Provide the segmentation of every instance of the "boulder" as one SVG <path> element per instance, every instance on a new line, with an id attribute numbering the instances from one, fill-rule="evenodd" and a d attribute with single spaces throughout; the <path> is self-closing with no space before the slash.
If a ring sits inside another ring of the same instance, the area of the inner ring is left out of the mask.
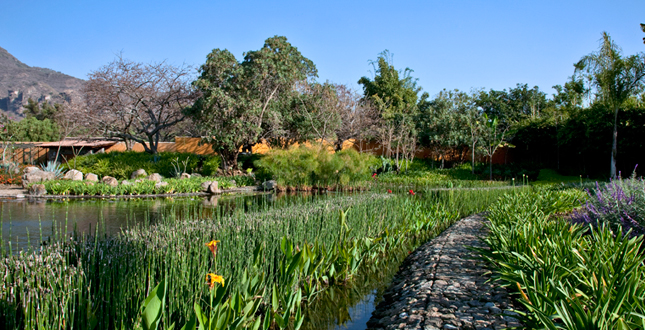
<path id="1" fill-rule="evenodd" d="M 47 172 L 40 170 L 37 171 L 33 171 L 29 173 L 27 173 L 22 176 L 22 180 L 23 188 L 25 188 L 30 184 L 36 182 L 41 182 L 46 181 L 53 180 L 57 179 L 55 173 L 51 172 Z"/>
<path id="2" fill-rule="evenodd" d="M 121 185 L 132 185 L 133 183 L 129 181 L 125 180 L 123 180 L 122 182 L 121 180 Z"/>
<path id="3" fill-rule="evenodd" d="M 129 179 L 136 179 L 140 177 L 145 177 L 147 176 L 147 172 L 143 169 L 137 169 L 139 170 L 135 170 L 131 175 L 131 178 Z"/>
<path id="4" fill-rule="evenodd" d="M 72 169 L 65 174 L 63 178 L 68 180 L 77 181 L 82 181 L 83 179 L 83 173 L 77 170 L 73 169 Z"/>
<path id="5" fill-rule="evenodd" d="M 157 173 L 154 173 L 150 175 L 145 179 L 149 180 L 154 181 L 158 183 L 162 181 L 162 177 L 161 175 Z"/>
<path id="6" fill-rule="evenodd" d="M 190 179 L 191 177 L 191 175 L 187 173 L 182 173 L 180 177 L 180 179 Z"/>
<path id="7" fill-rule="evenodd" d="M 118 181 L 116 178 L 109 176 L 104 176 L 101 181 L 104 184 L 114 187 L 118 186 Z"/>
<path id="8" fill-rule="evenodd" d="M 191 176 L 194 177 L 202 177 L 202 175 L 198 173 L 192 173 Z"/>
<path id="9" fill-rule="evenodd" d="M 25 167 L 23 171 L 23 174 L 26 174 L 38 171 L 41 171 L 41 169 L 37 167 L 33 166 L 27 166 L 29 167 Z"/>
<path id="10" fill-rule="evenodd" d="M 201 184 L 201 191 L 204 192 L 208 192 L 209 190 L 210 184 L 211 186 L 212 181 L 206 181 Z"/>
<path id="11" fill-rule="evenodd" d="M 229 182 L 234 188 L 236 185 L 236 181 L 234 180 L 230 180 Z"/>
<path id="12" fill-rule="evenodd" d="M 220 193 L 221 192 L 218 187 L 218 183 L 217 181 L 213 181 L 209 186 L 208 188 L 208 192 L 212 194 Z"/>
<path id="13" fill-rule="evenodd" d="M 32 195 L 44 195 L 48 192 L 43 184 L 33 184 L 29 189 L 29 194 Z"/>
<path id="14" fill-rule="evenodd" d="M 168 182 L 157 182 L 155 185 L 155 189 L 160 189 L 158 188 L 164 187 L 168 185 Z"/>
<path id="15" fill-rule="evenodd" d="M 92 173 L 87 173 L 85 176 L 85 181 L 98 182 L 98 176 L 96 174 Z"/>
<path id="16" fill-rule="evenodd" d="M 276 188 L 277 184 L 278 183 L 274 180 L 269 180 L 262 183 L 263 190 L 273 190 Z"/>

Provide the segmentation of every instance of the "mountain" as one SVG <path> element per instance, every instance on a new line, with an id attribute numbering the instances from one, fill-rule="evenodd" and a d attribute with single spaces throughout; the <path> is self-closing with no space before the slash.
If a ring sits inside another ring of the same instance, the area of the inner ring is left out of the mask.
<path id="1" fill-rule="evenodd" d="M 23 63 L 17 59 L 6 50 L 0 46 L 0 111 L 11 118 L 18 119 L 22 117 L 23 105 L 26 105 L 29 98 L 41 102 L 60 103 L 80 96 L 80 89 L 85 81 L 47 68 L 31 67 Z"/>

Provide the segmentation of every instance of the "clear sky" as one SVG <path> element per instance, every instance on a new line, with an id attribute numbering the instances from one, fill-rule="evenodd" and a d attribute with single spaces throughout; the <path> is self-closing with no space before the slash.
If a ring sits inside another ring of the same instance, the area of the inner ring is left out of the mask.
<path id="1" fill-rule="evenodd" d="M 244 51 L 260 49 L 265 39 L 274 35 L 283 35 L 318 67 L 319 80 L 346 84 L 359 90 L 358 78 L 371 75 L 369 61 L 387 48 L 393 54 L 395 68 L 411 68 L 421 87 L 432 95 L 444 88 L 467 90 L 473 88 L 504 89 L 523 82 L 552 94 L 551 86 L 564 83 L 573 72 L 573 63 L 598 48 L 601 31 L 607 31 L 628 56 L 645 50 L 639 23 L 645 23 L 645 0 L 579 1 L 523 1 L 449 1 L 196 1 L 129 1 L 0 0 L 0 45 L 28 65 L 48 68 L 85 79 L 88 73 L 110 62 L 120 51 L 126 59 L 142 62 L 167 61 L 178 66 L 184 63 L 198 67 L 213 48 L 227 48 L 240 60 Z"/>

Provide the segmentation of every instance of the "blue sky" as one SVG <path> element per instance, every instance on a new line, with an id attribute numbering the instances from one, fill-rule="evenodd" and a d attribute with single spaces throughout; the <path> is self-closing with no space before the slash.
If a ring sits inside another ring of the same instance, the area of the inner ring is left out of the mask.
<path id="1" fill-rule="evenodd" d="M 125 58 L 141 62 L 167 61 L 173 64 L 201 65 L 213 48 L 227 48 L 241 60 L 243 52 L 261 48 L 266 37 L 283 35 L 318 67 L 319 80 L 346 84 L 357 89 L 360 76 L 371 76 L 369 61 L 386 48 L 393 54 L 396 68 L 411 68 L 423 89 L 433 95 L 445 88 L 467 90 L 472 88 L 503 89 L 523 82 L 552 94 L 551 86 L 564 83 L 573 72 L 573 63 L 598 48 L 601 31 L 607 31 L 627 55 L 645 51 L 639 24 L 645 22 L 645 1 L 426 1 L 127 1 L 71 1 L 1 0 L 0 45 L 26 64 L 48 68 L 85 79 L 88 73 L 110 62 L 121 51 Z"/>

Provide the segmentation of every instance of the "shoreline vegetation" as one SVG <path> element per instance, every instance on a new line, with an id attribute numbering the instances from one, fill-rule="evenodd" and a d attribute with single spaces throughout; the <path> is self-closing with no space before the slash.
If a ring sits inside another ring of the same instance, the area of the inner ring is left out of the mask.
<path id="1" fill-rule="evenodd" d="M 132 327 L 139 323 L 140 304 L 151 292 L 151 288 L 164 281 L 167 303 L 160 321 L 166 329 L 171 323 L 182 324 L 190 322 L 194 304 L 198 303 L 205 313 L 216 313 L 218 308 L 253 322 L 260 319 L 275 322 L 289 310 L 293 317 L 299 309 L 314 300 L 316 293 L 330 285 L 345 285 L 361 268 L 389 255 L 388 251 L 411 248 L 439 233 L 460 216 L 481 211 L 506 191 L 502 190 L 473 191 L 467 190 L 425 196 L 370 193 L 352 196 L 333 196 L 318 201 L 299 203 L 277 209 L 266 209 L 226 216 L 214 215 L 212 219 L 170 217 L 153 226 L 140 225 L 113 237 L 104 237 L 98 231 L 92 236 L 67 234 L 54 232 L 47 245 L 15 256 L 6 244 L 2 243 L 3 262 L 0 266 L 7 275 L 2 285 L 13 288 L 0 297 L 6 302 L 0 310 L 9 327 L 27 328 L 38 325 L 50 328 L 65 322 L 81 328 L 94 324 L 99 328 Z M 262 317 L 237 312 L 230 300 L 245 297 L 253 278 L 256 285 L 252 296 L 262 296 L 255 309 Z M 224 277 L 226 286 L 217 286 L 212 290 L 201 281 L 209 270 Z M 210 240 L 220 240 L 215 260 L 204 245 Z M 212 293 L 224 299 L 212 306 L 207 302 Z M 55 277 L 43 276 L 50 272 L 61 274 Z M 36 302 L 39 307 L 38 317 L 34 315 Z M 294 298 L 295 291 L 300 298 Z"/>

